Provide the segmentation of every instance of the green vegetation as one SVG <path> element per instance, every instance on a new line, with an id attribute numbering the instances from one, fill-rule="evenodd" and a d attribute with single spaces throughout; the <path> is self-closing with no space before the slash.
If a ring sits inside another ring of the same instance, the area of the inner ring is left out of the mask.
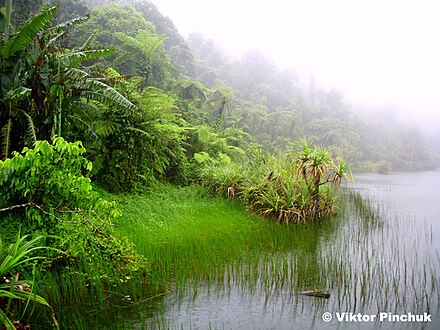
<path id="1" fill-rule="evenodd" d="M 297 223 L 315 219 L 328 217 L 335 211 L 336 203 L 336 190 L 339 186 L 343 178 L 349 178 L 350 173 L 347 164 L 343 161 L 336 165 L 325 148 L 314 146 L 304 138 L 298 145 L 299 150 L 288 155 L 266 156 L 237 164 L 224 159 L 216 160 L 199 154 L 198 161 L 204 164 L 201 170 L 202 183 L 214 193 L 232 198 L 239 197 L 250 210 L 286 223 L 292 222 Z M 333 183 L 333 187 L 328 186 Z"/>
<path id="2" fill-rule="evenodd" d="M 131 310 L 121 316 L 120 327 L 143 324 L 147 328 L 182 328 L 175 320 L 161 313 L 170 299 L 180 306 L 180 299 L 190 299 L 199 295 L 204 299 L 211 294 L 214 298 L 220 292 L 227 295 L 237 289 L 249 299 L 269 305 L 281 295 L 300 310 L 309 304 L 297 293 L 304 290 L 328 290 L 332 293 L 329 302 L 314 300 L 312 307 L 318 316 L 327 310 L 329 305 L 338 309 L 347 307 L 356 312 L 381 310 L 404 311 L 408 309 L 421 312 L 435 307 L 440 296 L 435 270 L 440 261 L 435 254 L 423 254 L 415 258 L 410 250 L 423 251 L 430 248 L 430 231 L 426 228 L 420 228 L 412 220 L 396 218 L 388 223 L 383 220 L 386 211 L 375 206 L 370 200 L 363 198 L 357 193 L 347 193 L 341 205 L 341 215 L 330 222 L 323 221 L 292 226 L 281 225 L 247 213 L 240 205 L 223 198 L 214 198 L 203 189 L 197 186 L 181 188 L 169 185 L 157 187 L 148 196 L 118 195 L 116 199 L 122 210 L 122 215 L 115 220 L 116 231 L 135 243 L 138 252 L 152 262 L 152 283 L 156 283 L 155 294 L 150 293 L 150 297 L 127 305 L 120 302 L 119 308 Z M 91 321 L 107 324 L 104 320 L 91 317 Z M 121 312 L 115 307 L 113 317 Z M 403 232 L 405 240 L 397 239 Z M 412 229 L 402 232 L 401 227 Z"/>
<path id="3" fill-rule="evenodd" d="M 91 171 L 91 163 L 82 156 L 85 151 L 80 142 L 70 144 L 60 137 L 54 137 L 52 145 L 46 141 L 37 141 L 32 149 L 25 148 L 21 154 L 15 152 L 13 157 L 0 162 L 0 199 L 1 203 L 0 214 L 4 224 L 0 233 L 6 242 L 13 240 L 18 228 L 22 228 L 22 233 L 45 235 L 22 245 L 22 239 L 13 245 L 11 256 L 5 256 L 5 275 L 12 276 L 10 269 L 19 266 L 22 272 L 38 277 L 38 281 L 34 286 L 35 290 L 41 291 L 41 283 L 52 283 L 46 290 L 45 298 L 53 305 L 59 306 L 66 301 L 77 304 L 83 301 L 85 292 L 90 292 L 89 302 L 94 293 L 86 288 L 90 285 L 98 286 L 96 299 L 102 296 L 102 286 L 111 286 L 120 285 L 120 279 L 132 276 L 144 280 L 149 270 L 147 261 L 137 254 L 132 243 L 113 234 L 111 221 L 119 213 L 114 204 L 104 200 L 94 191 L 89 178 L 83 176 L 82 172 Z M 27 254 L 38 250 L 39 254 L 18 263 L 13 263 Z M 37 240 L 45 242 L 46 249 L 31 247 Z M 57 283 L 72 283 L 79 292 L 73 291 L 70 286 L 58 286 Z M 47 305 L 46 301 L 38 296 L 33 296 L 33 301 Z M 30 262 L 42 258 L 35 269 Z M 10 303 L 4 305 L 9 309 Z"/>
<path id="4" fill-rule="evenodd" d="M 100 311 L 118 303 L 162 295 L 169 290 L 170 280 L 221 279 L 231 263 L 259 270 L 259 252 L 263 247 L 274 253 L 282 248 L 297 249 L 303 242 L 308 250 L 316 251 L 320 235 L 313 237 L 319 225 L 331 231 L 332 223 L 326 220 L 340 208 L 337 190 L 344 178 L 350 179 L 350 162 L 384 171 L 406 164 L 416 167 L 429 167 L 431 159 L 414 132 L 405 130 L 392 141 L 385 140 L 386 131 L 378 143 L 371 143 L 375 130 L 352 113 L 336 91 L 306 91 L 295 83 L 295 74 L 289 71 L 280 71 L 260 53 L 254 52 L 235 62 L 228 61 L 214 44 L 194 34 L 185 42 L 169 20 L 165 18 L 149 2 L 133 1 L 133 6 L 122 6 L 101 1 L 89 1 L 95 5 L 88 17 L 71 17 L 72 13 L 86 14 L 89 8 L 85 1 L 75 0 L 27 2 L 7 0 L 1 13 L 0 28 L 0 203 L 1 239 L 13 247 L 1 255 L 0 314 L 6 327 L 12 328 L 16 318 L 48 328 L 57 326 L 80 327 L 81 312 L 71 317 L 70 310 L 94 306 Z M 286 226 L 244 214 L 238 204 L 205 196 L 207 190 L 221 196 L 238 199 L 250 211 L 284 223 L 304 223 L 302 227 Z M 16 281 L 13 272 L 22 273 L 35 281 Z M 311 272 L 299 273 L 295 283 L 304 283 Z M 36 316 L 26 304 L 38 303 Z M 311 228 L 308 242 L 299 240 Z M 32 286 L 32 294 L 21 287 L 26 283 Z M 25 307 L 15 300 L 26 300 Z M 17 231 L 26 235 L 17 239 Z M 58 313 L 55 319 L 50 306 Z M 251 240 L 257 232 L 259 240 Z M 124 192 L 128 195 L 111 195 Z"/>
<path id="5" fill-rule="evenodd" d="M 20 272 L 13 276 L 9 275 L 22 264 L 28 264 L 39 258 L 28 256 L 33 252 L 40 249 L 46 249 L 46 247 L 39 247 L 37 244 L 43 237 L 38 237 L 26 242 L 27 236 L 22 237 L 18 236 L 16 242 L 10 245 L 5 254 L 3 260 L 3 247 L 0 239 L 0 252 L 2 252 L 2 257 L 0 265 L 0 320 L 5 327 L 9 330 L 15 329 L 19 323 L 11 321 L 9 314 L 14 315 L 14 300 L 23 301 L 32 301 L 46 306 L 52 310 L 53 320 L 56 327 L 59 324 L 55 318 L 55 314 L 45 299 L 38 295 L 32 293 L 32 281 L 20 279 Z"/>
<path id="6" fill-rule="evenodd" d="M 243 262 L 258 262 L 261 252 L 275 254 L 279 252 L 303 250 L 308 253 L 316 250 L 323 233 L 329 234 L 336 228 L 334 223 L 327 222 L 307 223 L 300 226 L 285 226 L 248 213 L 239 203 L 232 202 L 225 198 L 217 198 L 210 195 L 203 188 L 196 186 L 177 188 L 169 185 L 159 187 L 147 196 L 120 195 L 115 198 L 121 207 L 122 215 L 115 220 L 116 230 L 134 242 L 139 253 L 154 261 L 152 265 L 153 283 L 168 283 L 171 278 L 181 284 L 190 280 L 222 280 L 226 269 L 234 264 L 238 265 Z M 179 288 L 184 290 L 185 286 Z"/>

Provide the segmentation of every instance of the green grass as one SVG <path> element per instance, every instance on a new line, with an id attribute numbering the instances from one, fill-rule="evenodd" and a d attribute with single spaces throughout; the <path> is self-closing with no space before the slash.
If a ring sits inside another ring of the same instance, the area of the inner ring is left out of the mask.
<path id="1" fill-rule="evenodd" d="M 125 214 L 117 220 L 117 231 L 135 243 L 139 252 L 152 262 L 152 272 L 151 285 L 169 295 L 197 297 L 198 290 L 239 290 L 252 299 L 252 295 L 264 295 L 268 300 L 282 292 L 298 303 L 303 299 L 296 294 L 302 290 L 328 290 L 332 293 L 329 301 L 317 301 L 314 305 L 318 314 L 329 308 L 336 310 L 343 308 L 355 311 L 368 310 L 372 312 L 385 310 L 400 311 L 410 310 L 423 311 L 437 306 L 440 294 L 437 288 L 436 270 L 440 262 L 437 256 L 429 253 L 429 230 L 420 227 L 409 219 L 394 218 L 357 194 L 345 195 L 341 216 L 333 220 L 297 225 L 285 225 L 248 214 L 239 204 L 228 200 L 210 197 L 204 190 L 195 187 L 181 188 L 166 187 L 151 195 L 136 198 L 132 195 L 118 196 L 117 200 Z M 162 326 L 174 328 L 173 321 L 162 318 Z M 412 229 L 406 236 L 404 228 Z"/>
<path id="2" fill-rule="evenodd" d="M 319 240 L 316 229 L 317 225 L 287 226 L 248 214 L 243 207 L 228 200 L 210 197 L 206 191 L 197 187 L 190 187 L 178 189 L 171 187 L 162 187 L 159 192 L 137 198 L 132 195 L 117 196 L 117 200 L 124 214 L 116 222 L 116 231 L 126 236 L 135 243 L 138 252 L 152 262 L 152 285 L 168 283 L 172 278 L 177 282 L 184 282 L 189 279 L 193 280 L 206 279 L 210 280 L 222 278 L 226 270 L 232 263 L 239 264 L 245 259 L 259 261 L 262 253 L 274 253 L 285 250 L 315 250 Z M 329 225 L 321 224 L 329 229 Z"/>
<path id="3" fill-rule="evenodd" d="M 270 300 L 281 292 L 291 298 L 294 307 L 304 299 L 296 294 L 302 290 L 330 290 L 331 298 L 327 301 L 315 301 L 313 314 L 317 315 L 326 309 L 358 311 L 363 310 L 422 311 L 437 305 L 439 296 L 436 273 L 440 262 L 437 256 L 429 254 L 429 232 L 410 221 L 383 217 L 384 213 L 366 200 L 355 194 L 343 196 L 341 216 L 329 221 L 311 222 L 298 225 L 286 225 L 257 216 L 250 215 L 240 203 L 213 197 L 200 187 L 179 187 L 163 185 L 144 195 L 114 195 L 102 192 L 105 198 L 117 202 L 123 214 L 115 220 L 115 235 L 126 238 L 135 244 L 137 252 L 146 258 L 150 271 L 146 277 L 133 274 L 131 278 L 118 278 L 115 273 L 113 281 L 101 277 L 85 278 L 80 269 L 87 270 L 88 265 L 79 265 L 78 269 L 64 270 L 63 277 L 47 275 L 39 286 L 46 292 L 48 301 L 57 312 L 58 319 L 64 327 L 82 329 L 107 328 L 115 329 L 132 328 L 135 324 L 149 327 L 174 328 L 173 320 L 168 320 L 165 313 L 167 297 L 197 296 L 198 290 L 221 292 L 225 290 L 239 290 L 251 300 L 253 295 L 262 295 Z M 113 276 L 110 268 L 105 276 Z M 406 235 L 405 228 L 411 229 Z M 96 265 L 99 270 L 104 265 Z"/>

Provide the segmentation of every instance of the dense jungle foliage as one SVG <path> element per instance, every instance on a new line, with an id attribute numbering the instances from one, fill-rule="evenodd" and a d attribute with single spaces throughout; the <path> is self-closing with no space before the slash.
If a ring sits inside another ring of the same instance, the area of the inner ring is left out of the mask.
<path id="1" fill-rule="evenodd" d="M 215 194 L 238 199 L 250 210 L 285 223 L 297 223 L 330 216 L 337 209 L 336 192 L 342 179 L 350 177 L 349 163 L 356 168 L 381 171 L 429 168 L 434 163 L 421 136 L 411 128 L 383 119 L 368 122 L 356 115 L 344 101 L 340 91 L 315 89 L 313 82 L 306 88 L 298 85 L 296 72 L 278 69 L 271 60 L 259 51 L 251 51 L 239 60 L 228 59 L 213 41 L 194 33 L 186 40 L 180 36 L 170 19 L 165 17 L 149 1 L 129 1 L 130 5 L 109 1 L 62 0 L 56 1 L 19 1 L 5 0 L 1 14 L 0 69 L 0 131 L 0 218 L 2 222 L 0 253 L 0 323 L 10 330 L 21 324 L 16 319 L 30 320 L 32 311 L 18 301 L 34 301 L 46 308 L 51 326 L 57 326 L 56 316 L 51 307 L 66 300 L 80 304 L 85 298 L 82 292 L 73 297 L 67 287 L 49 302 L 33 293 L 33 277 L 83 284 L 81 291 L 88 292 L 106 287 L 123 292 L 131 278 L 148 291 L 150 262 L 137 253 L 133 244 L 115 234 L 111 223 L 120 214 L 115 204 L 100 197 L 96 187 L 112 192 L 145 192 L 163 182 L 179 185 L 202 184 Z"/>

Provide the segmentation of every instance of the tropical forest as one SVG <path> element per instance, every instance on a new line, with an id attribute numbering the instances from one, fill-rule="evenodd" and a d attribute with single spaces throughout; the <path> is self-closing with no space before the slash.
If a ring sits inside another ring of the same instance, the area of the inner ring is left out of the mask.
<path id="1" fill-rule="evenodd" d="M 405 196 L 416 181 L 437 190 L 440 183 L 438 145 L 418 127 L 393 116 L 393 106 L 370 107 L 348 102 L 338 88 L 321 88 L 315 76 L 300 77 L 294 69 L 280 67 L 262 51 L 254 48 L 238 58 L 231 57 L 213 40 L 196 31 L 183 38 L 170 18 L 162 14 L 156 4 L 147 0 L 3 0 L 0 5 L 0 329 L 284 329 L 303 328 L 326 329 L 340 325 L 342 311 L 382 316 L 382 311 L 396 314 L 429 314 L 428 329 L 440 320 L 439 257 L 435 238 L 439 225 L 429 220 L 439 215 L 436 194 L 424 189 L 414 197 L 384 202 L 389 191 L 395 196 Z M 416 206 L 424 220 L 412 219 L 412 209 L 401 215 L 416 197 L 424 200 Z M 382 187 L 383 180 L 394 181 Z M 323 318 L 330 311 L 330 322 Z"/>

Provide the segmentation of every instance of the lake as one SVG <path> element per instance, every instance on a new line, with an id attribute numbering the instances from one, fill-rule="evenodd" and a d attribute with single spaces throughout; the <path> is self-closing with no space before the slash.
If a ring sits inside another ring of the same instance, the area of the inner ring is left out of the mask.
<path id="1" fill-rule="evenodd" d="M 190 279 L 183 287 L 172 283 L 168 294 L 150 305 L 146 321 L 131 323 L 134 328 L 141 328 L 145 325 L 156 328 L 189 329 L 367 329 L 381 327 L 385 329 L 437 329 L 440 322 L 439 298 L 440 244 L 440 171 L 426 172 L 392 173 L 387 175 L 373 174 L 356 174 L 356 183 L 351 183 L 343 197 L 340 215 L 325 224 L 309 224 L 285 229 L 294 243 L 288 245 L 284 244 L 285 234 L 279 240 L 279 247 L 266 251 L 262 249 L 257 255 L 247 256 L 221 270 L 209 281 L 197 278 Z M 324 290 L 330 293 L 330 299 L 309 297 L 298 293 L 304 290 Z M 424 322 L 416 322 L 417 318 L 424 318 Z"/>

